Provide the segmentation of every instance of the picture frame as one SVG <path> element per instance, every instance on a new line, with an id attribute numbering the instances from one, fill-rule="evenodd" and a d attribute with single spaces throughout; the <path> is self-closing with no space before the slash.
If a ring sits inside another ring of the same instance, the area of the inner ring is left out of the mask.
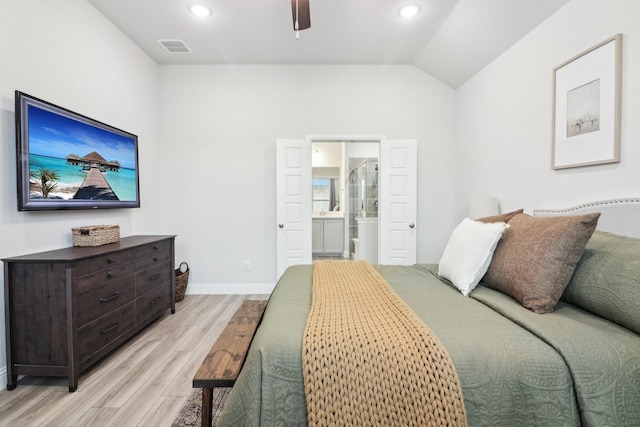
<path id="1" fill-rule="evenodd" d="M 553 70 L 553 105 L 552 166 L 554 170 L 593 165 L 620 162 L 621 96 L 621 77 L 622 34 L 617 34 L 568 60 Z"/>

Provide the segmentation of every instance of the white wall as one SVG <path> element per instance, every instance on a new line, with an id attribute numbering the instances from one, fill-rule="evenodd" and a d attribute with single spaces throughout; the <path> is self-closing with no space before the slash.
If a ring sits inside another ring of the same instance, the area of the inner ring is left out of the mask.
<path id="1" fill-rule="evenodd" d="M 156 161 L 153 147 L 157 136 L 156 94 L 157 90 L 157 66 L 107 20 L 84 0 L 20 0 L 0 2 L 0 258 L 71 246 L 71 227 L 94 224 L 119 224 L 123 236 L 134 234 L 136 219 L 152 208 L 154 186 L 152 176 L 147 172 Z M 142 178 L 141 187 L 143 208 L 138 210 L 119 210 L 47 212 L 17 212 L 16 165 L 14 115 L 14 90 L 19 90 L 139 135 Z M 0 388 L 6 384 L 6 360 L 4 314 L 0 318 Z M 143 221 L 152 223 L 156 216 L 148 214 Z"/>
<path id="2" fill-rule="evenodd" d="M 640 195 L 640 120 L 640 80 L 638 76 L 640 64 L 640 4 L 637 0 L 573 0 L 459 89 L 457 95 L 457 115 L 458 145 L 457 149 L 456 216 L 458 220 L 466 214 L 472 197 L 485 195 L 499 197 L 503 212 L 523 207 L 528 211 L 537 208 L 574 206 L 588 201 Z M 623 33 L 622 159 L 620 163 L 555 171 L 551 169 L 552 83 L 553 69 L 567 60 L 617 33 Z"/>
<path id="3" fill-rule="evenodd" d="M 186 260 L 191 266 L 190 283 L 202 291 L 243 284 L 273 285 L 276 275 L 276 187 L 276 138 L 304 138 L 308 135 L 383 135 L 389 138 L 417 138 L 419 157 L 419 244 L 418 259 L 423 262 L 437 260 L 448 236 L 441 235 L 442 224 L 450 224 L 453 210 L 454 91 L 412 66 L 275 66 L 241 65 L 235 66 L 161 66 L 161 153 L 163 176 L 158 185 L 166 196 L 167 203 L 161 214 L 161 226 L 177 234 L 177 261 Z M 253 264 L 250 272 L 242 271 L 245 259 Z"/>

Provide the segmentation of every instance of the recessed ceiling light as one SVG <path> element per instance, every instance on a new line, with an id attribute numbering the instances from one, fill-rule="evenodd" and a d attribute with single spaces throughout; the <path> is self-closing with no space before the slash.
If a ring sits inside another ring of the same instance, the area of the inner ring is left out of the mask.
<path id="1" fill-rule="evenodd" d="M 190 12 L 195 15 L 201 17 L 207 17 L 211 15 L 211 11 L 207 6 L 200 4 L 191 4 L 189 7 Z"/>
<path id="2" fill-rule="evenodd" d="M 405 18 L 411 18 L 415 16 L 420 12 L 420 8 L 418 5 L 414 4 L 409 4 L 402 7 L 398 10 L 398 14 L 402 17 Z"/>

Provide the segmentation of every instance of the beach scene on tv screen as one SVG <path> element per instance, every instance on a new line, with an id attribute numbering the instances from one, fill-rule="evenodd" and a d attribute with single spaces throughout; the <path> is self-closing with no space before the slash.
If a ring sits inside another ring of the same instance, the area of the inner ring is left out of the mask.
<path id="1" fill-rule="evenodd" d="M 136 201 L 137 189 L 136 172 L 136 150 L 134 138 L 91 125 L 29 104 L 28 113 L 30 199 L 77 200 Z"/>

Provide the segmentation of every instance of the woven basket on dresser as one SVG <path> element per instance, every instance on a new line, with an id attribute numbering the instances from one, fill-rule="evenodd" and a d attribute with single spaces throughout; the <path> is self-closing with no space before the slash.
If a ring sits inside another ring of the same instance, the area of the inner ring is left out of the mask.
<path id="1" fill-rule="evenodd" d="M 189 267 L 186 262 L 182 262 L 176 270 L 175 268 L 175 302 L 179 302 L 183 300 L 185 296 L 189 275 Z M 186 271 L 183 272 L 182 269 L 183 263 L 186 267 Z"/>
<path id="2" fill-rule="evenodd" d="M 118 242 L 120 239 L 120 230 L 118 225 L 94 225 L 92 226 L 88 226 L 72 228 L 72 240 L 73 246 L 87 247 L 92 246 L 99 246 L 111 243 Z"/>

